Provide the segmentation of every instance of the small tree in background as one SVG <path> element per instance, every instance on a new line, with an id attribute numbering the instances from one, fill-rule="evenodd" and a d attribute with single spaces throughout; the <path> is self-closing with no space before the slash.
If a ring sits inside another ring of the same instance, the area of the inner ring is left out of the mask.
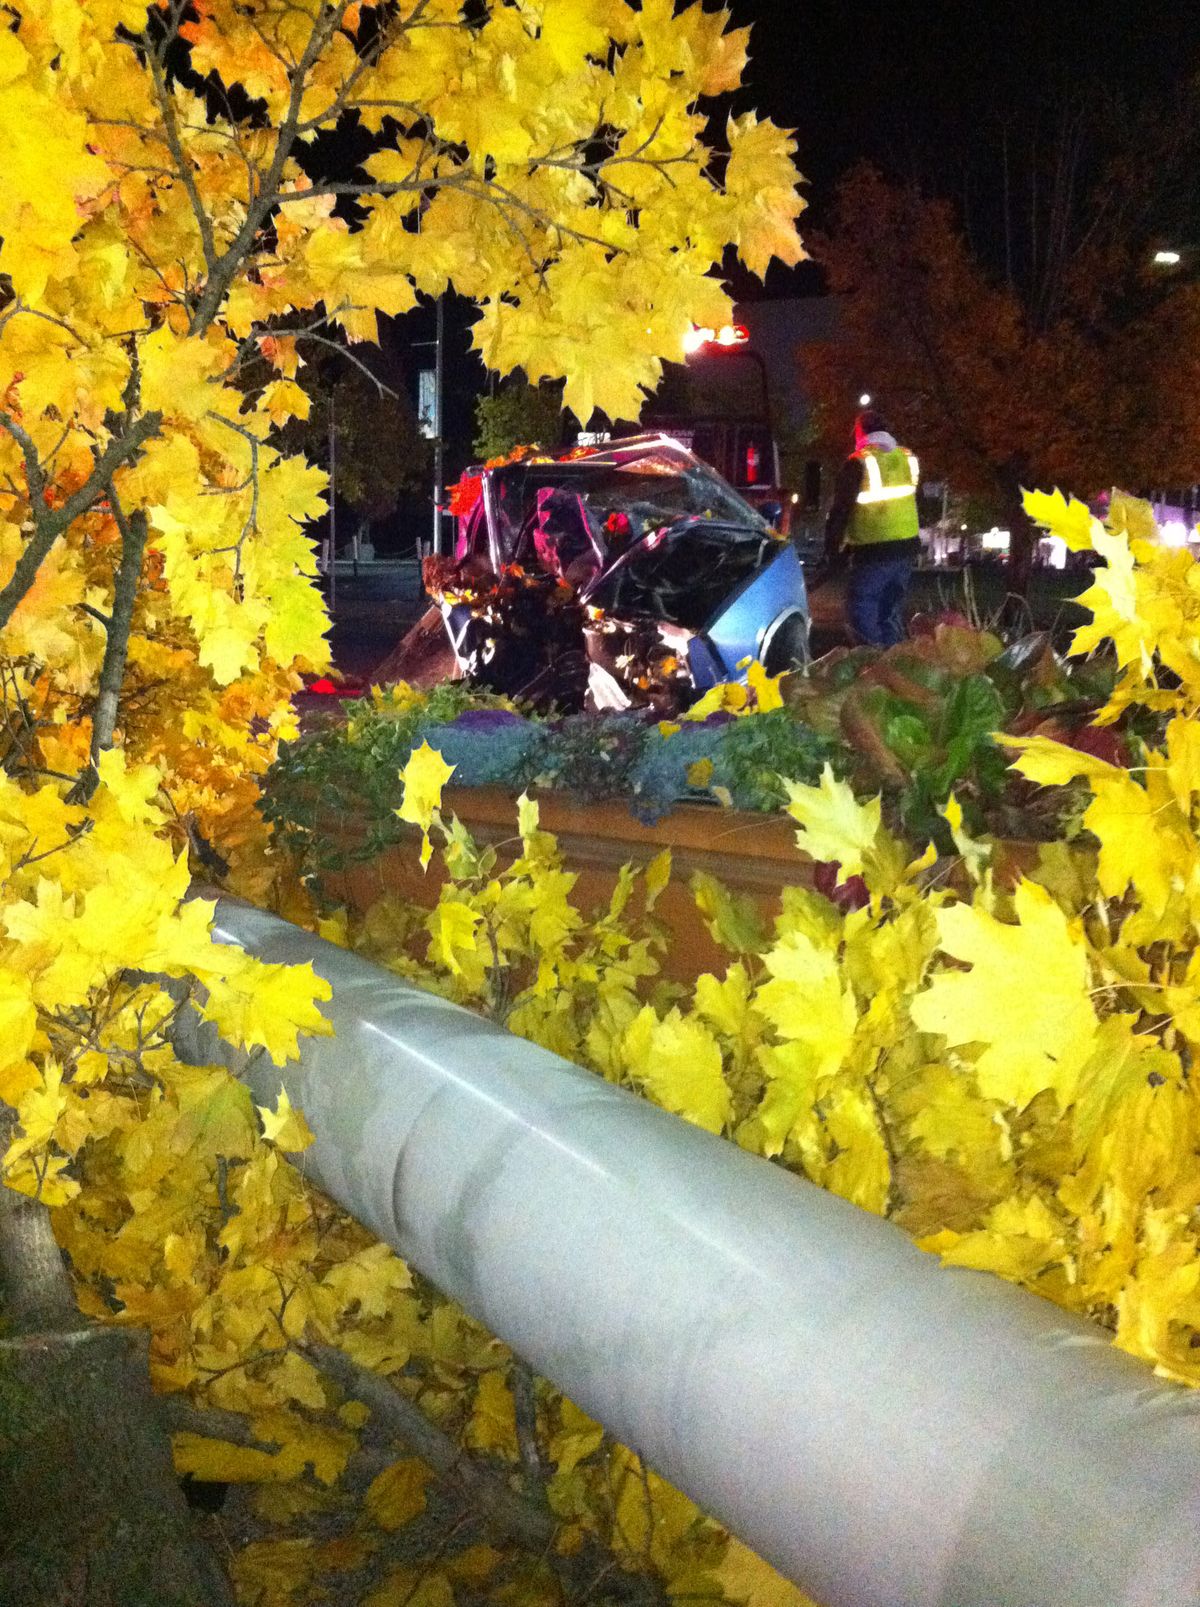
<path id="1" fill-rule="evenodd" d="M 336 493 L 339 504 L 347 504 L 365 520 L 383 520 L 395 512 L 402 493 L 427 488 L 430 474 L 430 445 L 420 432 L 416 415 L 398 376 L 389 376 L 390 383 L 376 376 L 366 366 L 330 350 L 299 373 L 299 381 L 311 401 L 306 419 L 289 423 L 283 435 L 291 447 L 328 466 L 331 422 L 336 450 Z"/>
<path id="2" fill-rule="evenodd" d="M 503 383 L 493 395 L 480 395 L 475 404 L 476 431 L 472 448 L 478 458 L 485 461 L 505 455 L 520 445 L 537 444 L 550 451 L 562 443 L 565 423 L 561 385 L 544 382 L 534 385 L 521 376 Z"/>

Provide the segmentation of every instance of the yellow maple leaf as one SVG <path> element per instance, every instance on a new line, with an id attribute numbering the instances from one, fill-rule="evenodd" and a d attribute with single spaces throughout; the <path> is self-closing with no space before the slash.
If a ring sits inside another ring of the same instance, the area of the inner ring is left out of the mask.
<path id="1" fill-rule="evenodd" d="M 1104 564 L 1093 572 L 1093 584 L 1076 599 L 1076 604 L 1092 613 L 1093 621 L 1077 630 L 1072 642 L 1072 652 L 1082 655 L 1111 640 L 1120 666 L 1135 666 L 1147 676 L 1153 665 L 1154 633 L 1139 596 L 1139 576 L 1135 557 L 1126 536 L 1110 534 L 1097 526 L 1091 544 L 1104 560 Z"/>
<path id="2" fill-rule="evenodd" d="M 770 676 L 759 660 L 753 660 L 747 668 L 747 683 L 754 695 L 755 712 L 764 713 L 783 707 L 783 699 L 780 687 L 781 675 Z"/>
<path id="3" fill-rule="evenodd" d="M 419 749 L 415 749 L 399 774 L 403 787 L 402 805 L 395 812 L 400 819 L 419 827 L 423 835 L 421 862 L 427 868 L 432 852 L 429 830 L 440 810 L 442 792 L 456 766 L 446 764 L 440 753 L 430 747 L 427 741 L 423 741 Z"/>
<path id="4" fill-rule="evenodd" d="M 661 1021 L 650 1006 L 645 1006 L 631 1024 L 625 1033 L 624 1052 L 630 1072 L 655 1102 L 712 1132 L 720 1132 L 732 1117 L 732 1098 L 724 1077 L 721 1052 L 711 1032 L 698 1019 L 683 1016 L 675 1007 Z"/>
<path id="5" fill-rule="evenodd" d="M 549 1453 L 560 1475 L 568 1473 L 601 1446 L 605 1430 L 565 1396 L 561 1402 L 559 1428 L 550 1436 Z"/>
<path id="6" fill-rule="evenodd" d="M 287 1091 L 281 1087 L 274 1113 L 268 1107 L 256 1106 L 262 1125 L 265 1137 L 286 1153 L 296 1153 L 307 1149 L 314 1141 L 314 1136 L 302 1113 L 292 1107 Z"/>
<path id="7" fill-rule="evenodd" d="M 406 1265 L 387 1245 L 375 1243 L 339 1262 L 325 1276 L 323 1282 L 346 1308 L 355 1306 L 364 1317 L 383 1318 L 397 1305 L 396 1297 L 412 1287 L 412 1276 Z"/>
<path id="8" fill-rule="evenodd" d="M 863 872 L 866 857 L 877 844 L 881 822 L 881 799 L 877 798 L 859 804 L 850 785 L 836 779 L 830 766 L 826 763 L 819 784 L 814 787 L 785 780 L 789 798 L 786 811 L 802 827 L 797 834 L 798 845 L 816 861 L 837 861 L 844 878 Z"/>
<path id="9" fill-rule="evenodd" d="M 1057 489 L 1050 493 L 1035 491 L 1023 491 L 1023 503 L 1029 518 L 1063 541 L 1071 551 L 1091 551 L 1093 544 L 1093 531 L 1101 531 L 1099 521 L 1094 518 L 1086 504 L 1072 497 L 1067 498 Z"/>
<path id="10" fill-rule="evenodd" d="M 948 1265 L 992 1272 L 1017 1282 L 1030 1281 L 1061 1257 L 1065 1247 L 1063 1222 L 1040 1196 L 1024 1198 L 1011 1197 L 1000 1202 L 990 1211 L 985 1228 L 943 1240 L 927 1241 L 924 1247 L 934 1249 Z"/>
<path id="11" fill-rule="evenodd" d="M 172 1437 L 172 1446 L 175 1470 L 181 1476 L 187 1474 L 200 1481 L 227 1483 L 256 1483 L 293 1477 L 289 1464 L 277 1454 L 263 1449 L 243 1446 L 189 1432 L 180 1432 Z"/>
<path id="12" fill-rule="evenodd" d="M 670 883 L 672 871 L 672 857 L 670 849 L 664 849 L 650 861 L 643 874 L 643 882 L 647 910 L 652 910 L 660 897 Z"/>
<path id="13" fill-rule="evenodd" d="M 939 971 L 910 1007 L 917 1029 L 942 1036 L 954 1047 L 983 1046 L 974 1061 L 980 1091 L 987 1097 L 1020 1109 L 1048 1088 L 1065 1108 L 1074 1100 L 1080 1071 L 1092 1053 L 1098 1024 L 1091 1000 L 1088 955 L 1085 942 L 1048 893 L 1038 885 L 1022 879 L 1013 897 L 1016 924 L 1003 923 L 985 909 L 957 903 L 936 911 L 940 948 L 954 959 L 971 967 L 969 971 Z"/>
<path id="14" fill-rule="evenodd" d="M 790 931 L 762 957 L 771 978 L 756 991 L 755 1006 L 783 1038 L 805 1044 L 811 1052 L 816 1073 L 823 1076 L 838 1069 L 847 1057 L 857 1023 L 857 1011 L 852 991 L 844 984 L 837 955 L 799 931 Z"/>
<path id="15" fill-rule="evenodd" d="M 142 341 L 140 351 L 142 403 L 148 411 L 161 411 L 166 417 L 193 422 L 204 418 L 215 405 L 219 389 L 218 375 L 228 366 L 232 350 L 218 340 L 176 335 L 168 326 L 163 325 Z"/>
<path id="16" fill-rule="evenodd" d="M 797 175 L 791 159 L 797 147 L 793 138 L 768 120 L 760 120 L 753 111 L 728 119 L 727 136 L 730 153 L 726 171 L 726 191 L 740 206 L 739 256 L 751 271 L 762 277 L 775 256 L 792 267 L 803 259 L 805 254 L 794 222 L 806 205 L 796 188 Z"/>
<path id="17" fill-rule="evenodd" d="M 430 957 L 445 966 L 453 975 L 462 976 L 463 968 L 459 954 L 472 955 L 477 947 L 476 929 L 482 918 L 480 913 L 459 899 L 443 898 L 429 918 L 431 934 Z"/>
<path id="18" fill-rule="evenodd" d="M 518 800 L 518 830 L 523 842 L 527 845 L 539 831 L 540 813 L 538 802 L 523 791 Z"/>
<path id="19" fill-rule="evenodd" d="M 1148 502 L 1114 489 L 1111 494 L 1106 524 L 1111 531 L 1122 533 L 1135 540 L 1156 543 L 1159 538 L 1152 505 Z"/>
<path id="20" fill-rule="evenodd" d="M 1018 754 L 1012 767 L 1039 785 L 1064 785 L 1080 777 L 1092 779 L 1111 777 L 1118 773 L 1116 767 L 1090 754 L 1043 736 L 1019 737 L 1001 733 L 997 740 Z"/>
<path id="21" fill-rule="evenodd" d="M 318 1008 L 318 1002 L 331 998 L 330 984 L 314 973 L 311 965 L 271 965 L 239 952 L 225 950 L 221 956 L 221 970 L 198 970 L 209 992 L 201 1011 L 230 1043 L 247 1048 L 264 1047 L 277 1066 L 297 1057 L 299 1032 L 330 1035 L 333 1029 Z"/>
<path id="22" fill-rule="evenodd" d="M 821 1178 L 824 1187 L 864 1209 L 881 1215 L 886 1209 L 891 1183 L 891 1162 L 874 1103 L 867 1090 L 841 1084 L 823 1104 L 825 1133 L 832 1142 L 834 1153 Z"/>
<path id="23" fill-rule="evenodd" d="M 7 1073 L 22 1066 L 34 1040 L 37 1019 L 28 978 L 6 967 L 0 969 L 0 1073 Z M 0 1082 L 0 1096 L 15 1104 L 12 1086 L 6 1087 Z"/>
<path id="24" fill-rule="evenodd" d="M 736 1038 L 744 1032 L 751 1020 L 750 997 L 751 991 L 749 978 L 745 965 L 737 962 L 729 966 L 723 980 L 710 973 L 701 974 L 695 981 L 695 1011 L 730 1038 Z"/>
<path id="25" fill-rule="evenodd" d="M 171 1150 L 181 1154 L 195 1146 L 207 1154 L 244 1158 L 252 1153 L 254 1145 L 253 1103 L 248 1089 L 223 1068 L 186 1067 L 181 1064 L 172 1067 L 169 1074 L 170 1084 L 177 1100 L 178 1116 L 171 1139 Z"/>
<path id="26" fill-rule="evenodd" d="M 517 1454 L 516 1421 L 513 1395 L 501 1370 L 491 1369 L 482 1374 L 477 1387 L 471 1416 L 465 1434 L 466 1443 L 475 1449 L 498 1452 L 514 1459 Z"/>
<path id="27" fill-rule="evenodd" d="M 261 404 L 275 425 L 283 425 L 289 418 L 308 419 L 311 409 L 311 400 L 308 394 L 291 379 L 283 378 L 269 384 L 263 391 Z"/>

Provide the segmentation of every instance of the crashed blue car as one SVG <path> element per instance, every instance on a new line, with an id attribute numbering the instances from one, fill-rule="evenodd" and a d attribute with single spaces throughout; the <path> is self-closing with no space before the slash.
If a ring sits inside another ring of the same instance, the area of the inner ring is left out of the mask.
<path id="1" fill-rule="evenodd" d="M 455 491 L 457 530 L 454 556 L 425 560 L 425 583 L 434 603 L 387 665 L 390 673 L 422 685 L 451 675 L 564 708 L 682 710 L 719 682 L 744 679 L 748 662 L 758 659 L 771 674 L 804 666 L 808 659 L 809 610 L 802 566 L 793 548 L 707 464 L 667 435 L 646 435 L 553 458 L 534 454 L 465 476 Z"/>

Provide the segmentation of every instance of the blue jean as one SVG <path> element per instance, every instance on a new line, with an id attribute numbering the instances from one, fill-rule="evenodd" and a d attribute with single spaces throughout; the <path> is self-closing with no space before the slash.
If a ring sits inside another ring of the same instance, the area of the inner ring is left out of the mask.
<path id="1" fill-rule="evenodd" d="M 905 635 L 902 610 L 909 583 L 913 561 L 909 554 L 902 557 L 866 562 L 856 560 L 851 569 L 846 606 L 847 621 L 858 644 L 890 646 L 902 640 Z"/>

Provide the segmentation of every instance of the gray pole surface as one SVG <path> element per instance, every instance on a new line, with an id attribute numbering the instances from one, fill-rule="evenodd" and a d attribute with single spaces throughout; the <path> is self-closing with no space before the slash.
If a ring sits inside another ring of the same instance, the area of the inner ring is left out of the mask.
<path id="1" fill-rule="evenodd" d="M 444 373 L 444 297 L 437 298 L 436 319 L 434 407 L 434 476 L 433 539 L 432 550 L 435 555 L 441 555 L 443 538 L 442 515 L 444 488 L 444 404 L 443 395 Z"/>
<path id="2" fill-rule="evenodd" d="M 332 389 L 330 395 L 329 428 L 329 583 L 328 593 L 330 614 L 335 609 L 336 597 L 336 406 Z"/>
<path id="3" fill-rule="evenodd" d="M 215 932 L 269 962 L 311 962 L 335 989 L 327 1010 L 337 1037 L 304 1040 L 300 1060 L 284 1069 L 219 1048 L 210 1028 L 182 1047 L 191 1058 L 225 1058 L 267 1105 L 284 1085 L 317 1137 L 299 1162 L 334 1198 L 660 1472 L 826 1607 L 1195 1607 L 1200 1601 L 1200 1394 L 1161 1382 L 1086 1322 L 993 1277 L 943 1268 L 894 1227 L 439 998 L 271 916 L 222 899 Z"/>

